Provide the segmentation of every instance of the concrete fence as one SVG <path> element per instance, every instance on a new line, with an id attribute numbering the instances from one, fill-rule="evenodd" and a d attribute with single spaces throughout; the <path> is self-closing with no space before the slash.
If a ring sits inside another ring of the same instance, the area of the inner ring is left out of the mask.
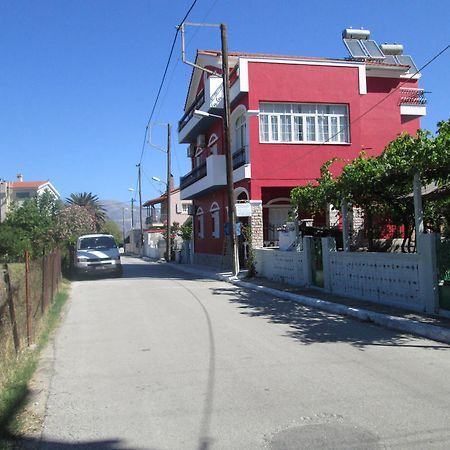
<path id="1" fill-rule="evenodd" d="M 357 299 L 404 308 L 415 311 L 438 312 L 436 253 L 436 236 L 432 234 L 419 236 L 418 253 L 412 254 L 354 252 L 337 252 L 333 238 L 322 238 L 323 288 L 326 292 Z M 311 237 L 304 237 L 303 251 L 281 251 L 273 249 L 255 249 L 256 270 L 259 276 L 292 285 L 307 287 L 313 286 L 312 276 L 313 266 L 317 268 Z"/>

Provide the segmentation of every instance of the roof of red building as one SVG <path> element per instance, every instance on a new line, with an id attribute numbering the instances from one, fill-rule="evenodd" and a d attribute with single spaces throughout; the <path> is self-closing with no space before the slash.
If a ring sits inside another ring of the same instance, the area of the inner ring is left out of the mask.
<path id="1" fill-rule="evenodd" d="M 309 61 L 313 62 L 315 61 L 349 63 L 357 63 L 364 64 L 367 66 L 375 66 L 389 68 L 400 68 L 398 67 L 406 68 L 410 66 L 406 65 L 401 65 L 386 63 L 381 61 L 369 60 L 361 61 L 342 58 L 336 58 L 310 57 L 303 56 L 285 55 L 269 54 L 245 52 L 228 52 L 229 57 L 236 58 L 243 57 L 265 59 L 280 59 L 296 61 L 297 60 Z M 197 49 L 196 62 L 198 62 L 199 55 L 200 56 L 220 57 L 223 53 L 218 50 L 203 50 Z M 189 94 L 192 85 L 194 74 L 196 69 L 194 68 L 192 71 L 184 107 L 184 111 L 188 108 Z M 230 66 L 230 71 L 235 69 Z"/>
<path id="2" fill-rule="evenodd" d="M 351 59 L 314 57 L 299 56 L 289 55 L 265 54 L 261 53 L 241 52 L 228 52 L 228 55 L 232 57 L 239 57 L 262 58 L 272 58 L 294 60 L 302 59 L 300 60 L 323 61 L 353 62 L 363 62 L 369 65 L 375 65 L 390 66 L 397 67 L 402 65 L 384 63 L 383 61 L 368 60 L 364 61 L 356 61 Z M 221 51 L 213 50 L 198 50 L 197 55 L 214 56 L 219 57 L 222 53 Z M 407 65 L 403 65 L 405 67 L 410 67 Z"/>

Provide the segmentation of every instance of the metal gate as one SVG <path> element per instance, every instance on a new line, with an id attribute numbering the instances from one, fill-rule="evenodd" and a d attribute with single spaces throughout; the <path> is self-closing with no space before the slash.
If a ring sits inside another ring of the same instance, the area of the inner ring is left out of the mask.
<path id="1" fill-rule="evenodd" d="M 323 262 L 322 249 L 322 243 L 320 237 L 314 237 L 313 240 L 311 264 L 312 262 L 312 281 L 315 286 L 323 288 L 324 286 Z"/>
<path id="2" fill-rule="evenodd" d="M 442 309 L 450 310 L 450 239 L 446 238 L 437 243 L 437 265 L 438 273 L 439 295 L 439 304 Z"/>

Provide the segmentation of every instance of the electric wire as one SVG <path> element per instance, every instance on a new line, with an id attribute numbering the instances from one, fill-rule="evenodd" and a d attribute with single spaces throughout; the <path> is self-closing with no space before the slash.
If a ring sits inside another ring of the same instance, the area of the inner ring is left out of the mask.
<path id="1" fill-rule="evenodd" d="M 399 85 L 364 112 L 351 121 L 349 123 L 348 127 L 354 124 L 360 120 L 376 108 L 382 103 L 406 84 L 413 79 L 413 77 L 420 73 L 439 57 L 446 51 L 450 48 L 450 43 L 422 66 L 414 73 L 408 77 L 405 81 L 399 84 Z M 272 169 L 272 173 L 274 173 L 284 169 L 293 164 L 291 163 L 297 162 L 308 156 L 313 152 L 316 151 L 317 147 L 321 147 L 331 141 L 335 137 L 344 131 L 345 131 L 345 127 L 341 127 L 335 134 L 331 135 L 328 139 L 323 142 L 317 144 L 313 144 L 313 148 L 305 154 L 295 159 L 290 161 L 287 165 Z"/>
<path id="2" fill-rule="evenodd" d="M 194 0 L 184 17 L 180 23 L 177 27 L 172 43 L 167 61 L 159 87 L 157 93 L 145 130 L 143 143 L 141 151 L 140 159 L 140 163 L 142 162 L 146 141 L 149 124 L 150 124 L 160 96 L 164 83 L 173 53 L 177 39 L 179 34 L 180 28 L 186 20 L 190 13 L 194 7 L 198 0 Z"/>
<path id="3" fill-rule="evenodd" d="M 176 30 L 170 49 L 169 54 L 163 74 L 157 93 L 150 115 L 145 128 L 143 141 L 139 161 L 139 166 L 142 162 L 147 138 L 148 129 L 153 117 L 154 112 L 156 108 L 159 98 L 167 73 L 173 53 L 179 32 L 180 28 L 186 20 L 192 10 L 196 4 L 198 0 L 194 0 L 180 23 L 176 28 Z M 138 180 L 136 184 L 138 184 Z M 135 198 L 136 200 L 136 193 Z"/>
<path id="4" fill-rule="evenodd" d="M 161 92 L 168 70 L 180 28 L 187 18 L 194 7 L 198 0 L 195 0 L 191 5 L 189 9 L 180 23 L 177 27 L 163 75 L 151 113 L 145 129 L 140 158 L 140 163 L 142 163 L 143 156 L 148 136 L 148 129 L 152 120 Z M 170 76 L 167 86 L 160 103 L 159 109 L 157 112 L 157 119 L 159 116 L 168 92 L 173 80 L 175 72 L 179 62 L 179 58 L 178 58 Z M 213 9 L 218 0 L 215 0 L 202 18 L 202 23 Z M 175 152 L 175 159 L 180 176 L 181 174 L 181 168 L 177 152 Z M 196 28 L 188 43 L 192 42 L 193 39 L 198 31 Z"/>

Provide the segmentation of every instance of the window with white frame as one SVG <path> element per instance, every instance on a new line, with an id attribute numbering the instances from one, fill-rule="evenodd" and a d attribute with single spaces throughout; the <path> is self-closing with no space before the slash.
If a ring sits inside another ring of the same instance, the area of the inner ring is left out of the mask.
<path id="1" fill-rule="evenodd" d="M 347 105 L 337 104 L 310 104 L 288 103 L 260 103 L 260 142 L 267 142 L 298 143 L 349 143 L 349 130 L 348 109 Z"/>
<path id="2" fill-rule="evenodd" d="M 203 210 L 202 208 L 198 208 L 196 215 L 197 221 L 197 236 L 202 239 L 204 238 L 204 215 Z"/>
<path id="3" fill-rule="evenodd" d="M 212 155 L 217 155 L 218 153 L 218 137 L 214 132 L 210 137 L 208 141 L 208 146 Z"/>
<path id="4" fill-rule="evenodd" d="M 188 203 L 182 203 L 181 206 L 183 215 L 184 214 L 189 214 L 189 210 L 190 204 Z"/>
<path id="5" fill-rule="evenodd" d="M 220 209 L 217 203 L 215 201 L 211 206 L 210 210 L 212 227 L 211 229 L 212 233 L 212 237 L 217 238 L 221 237 L 220 236 Z"/>
<path id="6" fill-rule="evenodd" d="M 241 148 L 245 147 L 246 143 L 246 118 L 245 113 L 243 113 L 236 119 L 235 124 L 235 128 L 234 133 L 235 131 L 234 147 L 234 151 L 240 150 Z"/>

